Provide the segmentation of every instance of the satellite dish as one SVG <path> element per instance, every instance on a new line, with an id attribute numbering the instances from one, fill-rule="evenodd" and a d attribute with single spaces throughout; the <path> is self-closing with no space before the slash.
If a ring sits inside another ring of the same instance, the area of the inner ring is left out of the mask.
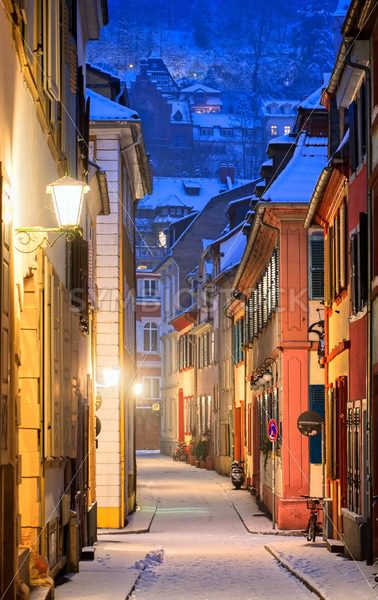
<path id="1" fill-rule="evenodd" d="M 299 415 L 297 421 L 297 425 L 298 429 L 301 434 L 306 436 L 311 437 L 318 435 L 321 431 L 322 422 L 322 418 L 320 414 L 314 411 L 306 411 Z"/>

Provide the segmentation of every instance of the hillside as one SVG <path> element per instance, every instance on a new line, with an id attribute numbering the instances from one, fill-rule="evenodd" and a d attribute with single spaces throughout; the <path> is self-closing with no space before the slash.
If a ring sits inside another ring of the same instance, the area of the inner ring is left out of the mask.
<path id="1" fill-rule="evenodd" d="M 185 0 L 130 0 L 126 2 L 109 0 L 109 25 L 103 30 L 100 41 L 90 45 L 89 58 L 131 79 L 141 59 L 152 54 L 161 54 L 176 80 L 185 84 L 200 80 L 224 90 L 244 90 L 250 93 L 251 107 L 262 97 L 302 98 L 322 82 L 322 73 L 331 70 L 335 52 L 333 13 L 338 3 L 334 0 L 310 0 L 305 6 L 298 0 L 289 0 L 283 5 L 282 0 L 219 0 L 211 5 L 205 0 L 195 0 L 189 3 Z"/>

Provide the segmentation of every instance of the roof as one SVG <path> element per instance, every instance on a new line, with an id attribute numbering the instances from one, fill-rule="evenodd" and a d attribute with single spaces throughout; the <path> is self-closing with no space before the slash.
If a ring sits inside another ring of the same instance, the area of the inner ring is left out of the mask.
<path id="1" fill-rule="evenodd" d="M 185 206 L 197 211 L 202 209 L 212 197 L 229 190 L 228 184 L 222 184 L 218 178 L 191 178 L 169 177 L 154 177 L 153 193 L 147 196 L 139 202 L 138 209 L 151 209 L 168 206 Z M 237 187 L 247 182 L 244 180 L 236 180 L 233 187 Z M 198 195 L 190 195 L 189 190 L 195 190 L 199 191 Z"/>
<path id="2" fill-rule="evenodd" d="M 88 88 L 86 91 L 87 98 L 90 98 L 90 119 L 97 121 L 101 120 L 104 121 L 108 120 L 111 121 L 134 121 L 139 120 L 139 115 L 133 110 L 123 106 L 99 94 Z"/>
<path id="3" fill-rule="evenodd" d="M 199 84 L 194 84 L 185 88 L 184 88 L 179 91 L 186 93 L 194 93 L 198 91 L 203 92 L 220 94 L 220 91 L 202 84 L 198 83 Z"/>
<path id="4" fill-rule="evenodd" d="M 266 116 L 295 116 L 297 107 L 299 104 L 299 100 L 276 100 L 273 99 L 269 100 L 262 100 L 262 113 Z M 284 112 L 284 107 L 289 107 L 289 112 Z M 270 110 L 274 107 L 276 107 L 275 111 Z"/>
<path id="5" fill-rule="evenodd" d="M 321 98 L 323 91 L 327 86 L 330 78 L 330 73 L 324 73 L 323 76 L 323 84 L 315 91 L 310 94 L 304 101 L 299 104 L 298 108 L 311 110 L 316 109 L 325 110 L 325 107 L 321 103 Z"/>
<path id="6" fill-rule="evenodd" d="M 301 202 L 305 203 L 309 201 L 311 197 L 320 173 L 327 163 L 328 143 L 327 138 L 321 138 L 308 136 L 304 131 L 299 136 L 294 153 L 288 164 L 263 194 L 262 201 L 281 202 Z"/>
<path id="7" fill-rule="evenodd" d="M 89 61 L 86 62 L 87 67 L 88 67 L 101 73 L 105 75 L 119 80 L 123 82 L 123 79 L 115 72 L 111 70 L 111 66 L 108 67 L 110 68 L 105 68 Z"/>
<path id="8" fill-rule="evenodd" d="M 269 145 L 276 144 L 295 144 L 295 135 L 293 134 L 288 134 L 286 135 L 276 136 L 272 137 L 269 141 Z"/>

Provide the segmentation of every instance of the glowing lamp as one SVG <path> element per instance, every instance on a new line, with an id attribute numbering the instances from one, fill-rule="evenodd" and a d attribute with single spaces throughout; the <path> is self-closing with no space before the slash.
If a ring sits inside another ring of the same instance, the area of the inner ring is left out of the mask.
<path id="1" fill-rule="evenodd" d="M 120 370 L 119 369 L 109 368 L 105 368 L 103 371 L 103 375 L 104 387 L 117 387 L 119 383 L 120 374 Z"/>
<path id="2" fill-rule="evenodd" d="M 134 388 L 135 397 L 136 396 L 141 396 L 143 391 L 143 384 L 139 383 L 135 383 Z"/>
<path id="3" fill-rule="evenodd" d="M 58 222 L 60 228 L 65 229 L 76 228 L 79 224 L 84 195 L 90 189 L 88 185 L 81 181 L 76 180 L 68 176 L 65 176 L 46 186 L 46 193 L 51 193 Z"/>

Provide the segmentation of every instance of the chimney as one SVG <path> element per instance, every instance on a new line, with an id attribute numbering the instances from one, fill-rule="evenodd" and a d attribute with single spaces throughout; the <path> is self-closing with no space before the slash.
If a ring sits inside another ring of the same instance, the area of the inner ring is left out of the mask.
<path id="1" fill-rule="evenodd" d="M 219 177 L 220 181 L 222 184 L 226 184 L 227 183 L 228 169 L 227 165 L 222 163 L 219 169 Z"/>
<path id="2" fill-rule="evenodd" d="M 231 181 L 233 185 L 235 181 L 235 165 L 233 164 L 229 164 L 228 166 L 227 173 Z"/>

